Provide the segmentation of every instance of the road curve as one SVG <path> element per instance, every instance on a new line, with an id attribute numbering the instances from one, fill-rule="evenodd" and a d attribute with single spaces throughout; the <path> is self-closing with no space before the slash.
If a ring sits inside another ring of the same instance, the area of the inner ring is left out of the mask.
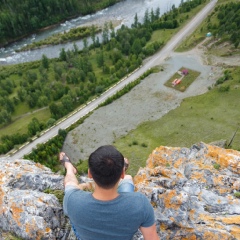
<path id="1" fill-rule="evenodd" d="M 68 117 L 60 122 L 55 126 L 50 129 L 46 130 L 42 135 L 31 142 L 24 145 L 17 151 L 10 156 L 6 156 L 12 159 L 20 159 L 25 155 L 30 153 L 34 147 L 35 149 L 38 144 L 46 142 L 58 134 L 58 129 L 65 129 L 72 125 L 75 122 L 90 112 L 97 108 L 100 104 L 120 90 L 125 86 L 136 79 L 140 76 L 150 68 L 161 63 L 164 59 L 168 57 L 171 53 L 181 41 L 192 33 L 214 7 L 218 0 L 212 0 L 185 26 L 165 45 L 163 49 L 156 54 L 151 57 L 147 62 L 129 76 L 122 80 L 117 84 L 105 92 L 99 97 L 90 102 L 83 107 L 75 111 Z"/>

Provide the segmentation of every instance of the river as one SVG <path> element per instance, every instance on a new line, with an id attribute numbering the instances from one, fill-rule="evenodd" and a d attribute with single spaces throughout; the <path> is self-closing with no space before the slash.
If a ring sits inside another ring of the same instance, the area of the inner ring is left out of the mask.
<path id="1" fill-rule="evenodd" d="M 33 61 L 41 59 L 44 53 L 48 58 L 54 58 L 58 57 L 61 49 L 64 48 L 67 50 L 73 48 L 73 43 L 68 43 L 56 45 L 34 50 L 21 52 L 16 52 L 16 50 L 21 48 L 26 45 L 30 43 L 44 39 L 54 34 L 62 32 L 67 31 L 72 28 L 88 24 L 90 25 L 94 22 L 103 22 L 117 20 L 122 21 L 120 23 L 130 27 L 133 22 L 136 12 L 138 17 L 139 22 L 142 22 L 145 13 L 148 8 L 149 12 L 153 9 L 155 11 L 159 6 L 161 15 L 171 9 L 174 4 L 177 8 L 181 2 L 181 0 L 125 0 L 110 7 L 97 12 L 97 13 L 81 17 L 76 18 L 59 25 L 53 28 L 49 29 L 37 34 L 32 35 L 6 47 L 0 49 L 0 64 L 14 64 Z M 75 42 L 79 49 L 81 49 L 83 44 L 82 41 L 77 41 Z M 90 40 L 87 41 L 90 43 Z"/>

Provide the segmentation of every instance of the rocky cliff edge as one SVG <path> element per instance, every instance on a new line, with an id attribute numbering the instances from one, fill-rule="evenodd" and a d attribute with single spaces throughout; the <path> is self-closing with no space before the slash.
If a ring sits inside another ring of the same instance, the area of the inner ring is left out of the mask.
<path id="1" fill-rule="evenodd" d="M 221 148 L 203 143 L 194 144 L 191 148 L 176 148 L 161 146 L 155 149 L 149 157 L 145 168 L 140 169 L 134 179 L 137 190 L 145 194 L 154 207 L 157 227 L 161 239 L 222 239 L 240 239 L 240 200 L 236 197 L 240 189 L 240 152 L 234 150 Z M 66 227 L 68 221 L 63 214 L 62 205 L 55 195 L 46 193 L 46 189 L 54 189 L 63 190 L 63 176 L 52 173 L 50 169 L 28 160 L 19 160 L 1 159 L 0 166 L 0 239 L 4 239 L 3 232 L 11 232 L 24 239 L 70 239 Z M 133 239 L 142 239 L 141 235 L 137 234 Z"/>

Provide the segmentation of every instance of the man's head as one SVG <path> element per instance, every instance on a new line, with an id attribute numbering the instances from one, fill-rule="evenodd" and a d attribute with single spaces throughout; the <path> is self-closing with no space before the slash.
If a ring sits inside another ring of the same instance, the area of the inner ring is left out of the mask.
<path id="1" fill-rule="evenodd" d="M 123 171 L 124 165 L 124 158 L 122 154 L 114 147 L 110 145 L 106 145 L 100 147 L 91 154 L 89 158 L 88 163 L 89 169 L 92 176 L 97 185 L 103 188 L 108 189 L 113 187 L 119 180 Z"/>

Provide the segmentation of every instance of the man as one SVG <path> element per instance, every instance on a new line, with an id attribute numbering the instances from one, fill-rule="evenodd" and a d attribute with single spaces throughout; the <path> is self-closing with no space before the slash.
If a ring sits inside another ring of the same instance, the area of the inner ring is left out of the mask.
<path id="1" fill-rule="evenodd" d="M 60 161 L 66 169 L 66 175 L 64 181 L 65 189 L 65 193 L 63 205 L 64 211 L 69 218 L 77 238 L 83 240 L 130 240 L 139 228 L 143 235 L 145 240 L 159 240 L 157 235 L 153 209 L 147 198 L 142 194 L 134 191 L 133 181 L 131 175 L 125 175 L 124 157 L 117 149 L 109 145 L 99 147 L 99 148 L 90 155 L 88 162 L 88 176 L 94 180 L 94 191 L 83 191 L 92 187 L 87 184 L 79 184 L 75 174 L 78 172 L 64 152 L 60 152 Z M 127 159 L 125 159 L 125 164 L 128 164 Z"/>

